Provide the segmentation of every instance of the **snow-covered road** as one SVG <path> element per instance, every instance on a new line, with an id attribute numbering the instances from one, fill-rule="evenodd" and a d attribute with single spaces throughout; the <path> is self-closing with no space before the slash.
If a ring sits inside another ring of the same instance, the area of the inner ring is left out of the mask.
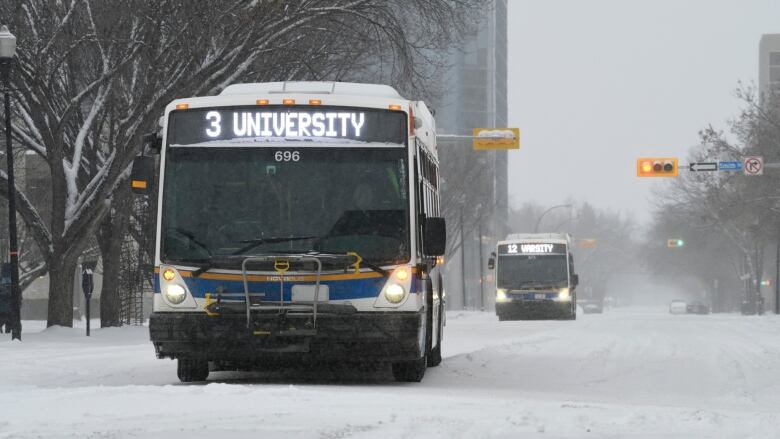
<path id="1" fill-rule="evenodd" d="M 388 371 L 325 370 L 212 375 L 207 385 L 179 385 L 173 361 L 155 359 L 146 328 L 96 329 L 88 340 L 79 329 L 54 328 L 24 335 L 24 343 L 0 341 L 0 438 L 74 437 L 79 438 L 257 438 L 435 437 L 644 438 L 780 437 L 780 317 L 745 317 L 733 315 L 671 316 L 662 309 L 617 309 L 602 315 L 580 315 L 577 321 L 500 322 L 490 313 L 449 312 L 442 366 L 429 369 L 422 384 L 395 384 Z"/>

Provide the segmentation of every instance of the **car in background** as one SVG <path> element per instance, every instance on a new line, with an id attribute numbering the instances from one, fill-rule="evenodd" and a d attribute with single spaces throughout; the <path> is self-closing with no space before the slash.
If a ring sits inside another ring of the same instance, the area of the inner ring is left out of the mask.
<path id="1" fill-rule="evenodd" d="M 670 314 L 685 314 L 688 312 L 687 307 L 687 303 L 682 300 L 674 300 L 670 303 L 669 310 Z"/>
<path id="2" fill-rule="evenodd" d="M 603 313 L 603 301 L 599 300 L 581 300 L 580 306 L 585 314 L 598 313 Z"/>
<path id="3" fill-rule="evenodd" d="M 687 304 L 686 308 L 686 312 L 690 314 L 709 314 L 710 310 L 709 306 L 699 301 L 694 301 Z"/>

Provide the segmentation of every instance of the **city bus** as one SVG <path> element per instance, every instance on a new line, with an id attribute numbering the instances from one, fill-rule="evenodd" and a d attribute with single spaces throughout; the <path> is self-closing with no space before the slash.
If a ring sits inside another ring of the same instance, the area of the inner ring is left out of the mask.
<path id="1" fill-rule="evenodd" d="M 578 283 L 578 276 L 574 270 L 574 263 L 571 251 L 571 240 L 568 234 L 544 233 L 540 234 L 511 234 L 505 240 L 497 242 L 497 247 L 488 262 L 488 267 L 496 270 L 496 294 L 495 299 L 496 313 L 500 321 L 507 320 L 551 319 L 576 319 L 577 302 L 575 289 Z"/>
<path id="2" fill-rule="evenodd" d="M 152 136 L 149 144 L 159 151 L 159 175 L 153 176 L 154 156 L 143 153 L 134 160 L 130 180 L 135 193 L 146 193 L 156 177 L 159 189 L 154 272 L 154 307 L 149 322 L 150 337 L 158 357 L 177 360 L 180 381 L 205 381 L 212 370 L 241 370 L 303 362 L 329 362 L 389 364 L 397 381 L 420 382 L 427 367 L 439 365 L 445 318 L 441 261 L 446 241 L 444 221 L 440 214 L 438 158 L 434 117 L 423 102 L 404 99 L 394 88 L 384 85 L 332 82 L 275 82 L 229 85 L 217 96 L 176 99 L 166 107 L 159 136 Z"/>

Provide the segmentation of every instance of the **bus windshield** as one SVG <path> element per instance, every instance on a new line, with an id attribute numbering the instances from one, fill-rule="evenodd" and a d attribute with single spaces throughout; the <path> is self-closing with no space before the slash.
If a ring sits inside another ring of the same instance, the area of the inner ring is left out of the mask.
<path id="1" fill-rule="evenodd" d="M 511 256 L 499 255 L 497 269 L 497 287 L 508 289 L 562 287 L 568 287 L 568 274 L 567 257 L 563 254 L 547 254 L 543 255 L 515 255 Z"/>
<path id="2" fill-rule="evenodd" d="M 167 149 L 162 213 L 161 258 L 165 261 L 203 261 L 216 256 L 315 251 L 326 253 L 356 252 L 367 261 L 378 263 L 404 262 L 410 260 L 410 251 L 407 151 L 401 144 L 391 148 L 345 147 L 172 147 Z"/>

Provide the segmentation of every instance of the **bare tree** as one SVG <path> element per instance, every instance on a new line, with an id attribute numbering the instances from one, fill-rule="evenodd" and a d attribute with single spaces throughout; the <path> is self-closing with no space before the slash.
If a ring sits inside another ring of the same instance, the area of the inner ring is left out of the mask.
<path id="1" fill-rule="evenodd" d="M 21 190 L 18 197 L 19 213 L 42 254 L 50 276 L 48 325 L 72 325 L 72 285 L 76 261 L 99 225 L 113 211 L 108 222 L 119 231 L 126 220 L 121 204 L 115 204 L 127 179 L 129 163 L 137 151 L 142 133 L 153 130 L 165 104 L 177 96 L 212 94 L 237 81 L 262 80 L 384 78 L 404 90 L 423 93 L 429 69 L 421 63 L 439 64 L 438 54 L 458 35 L 452 31 L 468 25 L 481 0 L 381 0 L 230 1 L 136 0 L 99 1 L 95 0 L 25 0 L 0 3 L 0 21 L 8 22 L 19 37 L 18 66 L 12 80 L 16 93 L 14 133 L 16 140 L 45 160 L 51 172 L 51 221 L 45 222 Z M 109 303 L 116 289 L 109 274 L 103 293 Z M 0 173 L 0 189 L 9 182 Z M 116 249 L 104 253 L 110 260 Z"/>
<path id="2" fill-rule="evenodd" d="M 656 224 L 675 218 L 688 224 L 686 231 L 701 239 L 717 243 L 728 243 L 727 251 L 705 253 L 713 246 L 702 245 L 688 257 L 711 260 L 713 256 L 728 260 L 735 277 L 747 277 L 745 296 L 750 302 L 758 298 L 760 278 L 762 271 L 764 245 L 769 240 L 777 242 L 780 218 L 780 176 L 769 169 L 762 177 L 747 177 L 739 173 L 684 173 L 656 195 L 658 210 Z M 726 160 L 741 161 L 744 156 L 760 155 L 768 162 L 780 162 L 780 111 L 773 96 L 758 97 L 754 88 L 741 86 L 735 94 L 745 104 L 740 114 L 730 122 L 728 134 L 709 126 L 700 132 L 701 145 L 690 153 L 691 162 Z M 695 268 L 697 260 L 689 260 L 690 265 Z M 701 272 L 709 272 L 703 266 Z"/>

